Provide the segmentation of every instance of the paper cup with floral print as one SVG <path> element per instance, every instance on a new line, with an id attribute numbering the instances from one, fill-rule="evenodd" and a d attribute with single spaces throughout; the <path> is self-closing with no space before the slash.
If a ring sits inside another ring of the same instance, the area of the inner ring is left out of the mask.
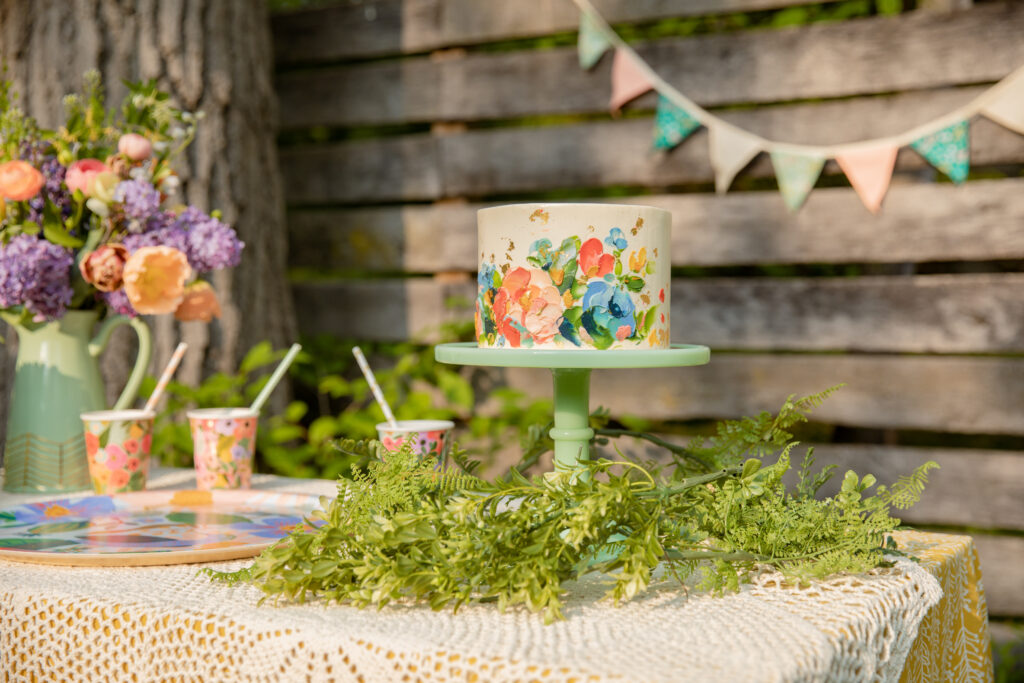
<path id="1" fill-rule="evenodd" d="M 82 412 L 88 466 L 94 489 L 97 493 L 106 494 L 144 490 L 147 480 L 155 414 L 151 411 L 139 410 L 103 411 Z"/>
<path id="2" fill-rule="evenodd" d="M 257 427 L 258 413 L 247 408 L 214 408 L 188 411 L 194 447 L 194 459 L 198 488 L 204 490 L 249 488 L 251 479 Z"/>
<path id="3" fill-rule="evenodd" d="M 415 439 L 415 450 L 423 456 L 437 459 L 439 465 L 443 464 L 450 445 L 450 434 L 455 425 L 452 421 L 444 420 L 399 420 L 394 428 L 387 422 L 376 425 L 378 436 L 386 451 L 395 452 L 401 449 L 408 439 Z"/>

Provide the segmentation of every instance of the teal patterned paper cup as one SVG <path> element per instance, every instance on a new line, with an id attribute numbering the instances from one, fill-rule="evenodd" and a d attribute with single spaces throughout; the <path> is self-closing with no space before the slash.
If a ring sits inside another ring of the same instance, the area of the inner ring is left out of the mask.
<path id="1" fill-rule="evenodd" d="M 194 459 L 198 489 L 204 490 L 217 489 L 249 489 L 251 480 L 258 419 L 258 413 L 248 408 L 212 408 L 188 411 L 187 415 L 190 421 L 194 447 Z"/>
<path id="2" fill-rule="evenodd" d="M 147 482 L 155 412 L 142 410 L 104 410 L 87 412 L 80 415 L 83 425 L 89 471 L 94 490 L 101 495 L 143 490 Z"/>
<path id="3" fill-rule="evenodd" d="M 395 452 L 401 449 L 407 439 L 416 438 L 416 450 L 423 456 L 437 459 L 439 465 L 443 464 L 449 449 L 451 432 L 455 425 L 453 421 L 443 420 L 398 420 L 396 428 L 385 422 L 376 425 L 379 439 L 387 452 Z"/>

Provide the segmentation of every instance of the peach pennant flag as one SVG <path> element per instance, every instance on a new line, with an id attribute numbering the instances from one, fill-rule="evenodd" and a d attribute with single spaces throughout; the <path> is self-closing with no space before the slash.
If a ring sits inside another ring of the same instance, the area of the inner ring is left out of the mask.
<path id="1" fill-rule="evenodd" d="M 1024 135 L 1024 71 L 1007 81 L 1001 84 L 999 93 L 987 104 L 981 108 L 981 113 L 986 117 L 1007 128 Z"/>
<path id="2" fill-rule="evenodd" d="M 727 125 L 711 124 L 709 128 L 709 150 L 710 160 L 715 176 L 716 192 L 725 194 L 738 172 L 748 165 L 751 161 L 763 149 L 763 141 L 758 137 L 740 129 Z"/>
<path id="3" fill-rule="evenodd" d="M 889 186 L 891 179 L 898 150 L 897 146 L 885 145 L 845 152 L 836 156 L 836 160 L 865 206 L 871 213 L 877 213 Z"/>
<path id="4" fill-rule="evenodd" d="M 614 112 L 619 111 L 624 104 L 653 89 L 653 85 L 646 74 L 635 61 L 632 56 L 623 49 L 619 48 L 615 50 L 611 78 L 612 92 L 609 107 Z"/>

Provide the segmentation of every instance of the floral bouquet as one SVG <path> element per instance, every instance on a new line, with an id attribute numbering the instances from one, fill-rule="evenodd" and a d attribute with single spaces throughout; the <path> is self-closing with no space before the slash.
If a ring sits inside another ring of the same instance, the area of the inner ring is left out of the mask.
<path id="1" fill-rule="evenodd" d="M 129 84 L 129 92 L 118 114 L 106 110 L 98 73 L 87 72 L 83 94 L 65 97 L 66 121 L 57 131 L 44 130 L 16 106 L 9 82 L 0 83 L 0 310 L 20 316 L 21 323 L 58 320 L 69 310 L 109 310 L 126 315 L 174 313 L 179 320 L 209 320 L 221 313 L 212 287 L 196 276 L 238 264 L 243 244 L 219 216 L 174 201 L 181 183 L 170 164 L 191 142 L 199 115 L 175 108 L 153 82 Z"/>

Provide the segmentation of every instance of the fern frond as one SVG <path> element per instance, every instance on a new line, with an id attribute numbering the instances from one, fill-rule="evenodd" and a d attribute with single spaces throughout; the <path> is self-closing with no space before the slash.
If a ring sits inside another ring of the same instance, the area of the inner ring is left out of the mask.
<path id="1" fill-rule="evenodd" d="M 928 461 L 915 469 L 911 475 L 902 477 L 894 483 L 886 493 L 883 500 L 889 505 L 898 509 L 906 509 L 918 502 L 927 482 L 929 472 L 940 467 L 935 461 Z"/>

